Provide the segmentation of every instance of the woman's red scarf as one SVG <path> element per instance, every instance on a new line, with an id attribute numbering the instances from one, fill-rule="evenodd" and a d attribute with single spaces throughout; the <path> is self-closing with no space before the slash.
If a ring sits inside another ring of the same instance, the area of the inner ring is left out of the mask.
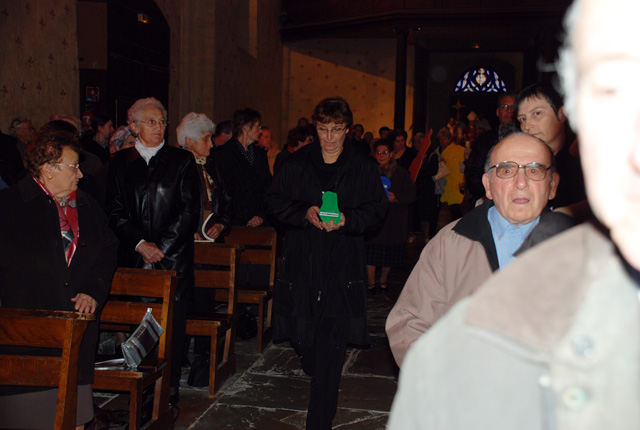
<path id="1" fill-rule="evenodd" d="M 64 247 L 65 257 L 69 266 L 76 249 L 79 235 L 78 220 L 76 198 L 76 191 L 74 191 L 64 198 L 60 199 L 56 198 L 44 185 L 41 181 L 34 177 L 35 182 L 41 187 L 44 192 L 54 200 L 58 211 L 60 227 Z"/>

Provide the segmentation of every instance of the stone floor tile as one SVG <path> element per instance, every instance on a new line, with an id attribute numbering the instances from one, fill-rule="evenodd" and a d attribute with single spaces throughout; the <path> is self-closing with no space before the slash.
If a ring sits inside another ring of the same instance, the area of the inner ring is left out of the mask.
<path id="1" fill-rule="evenodd" d="M 225 392 L 218 401 L 218 403 L 240 406 L 249 406 L 269 408 L 275 409 L 280 408 L 304 411 L 306 410 L 310 386 L 310 378 L 306 377 L 268 376 L 247 372 L 230 387 Z"/>
<path id="2" fill-rule="evenodd" d="M 216 403 L 211 408 L 188 427 L 180 427 L 176 426 L 176 430 L 188 429 L 227 430 L 246 430 L 250 429 L 269 430 L 295 430 L 304 429 L 304 425 L 306 416 L 306 412 L 295 411 L 283 409 L 277 409 L 250 407 Z"/>
<path id="3" fill-rule="evenodd" d="M 366 410 L 380 412 L 389 412 L 397 387 L 396 378 L 363 376 L 350 376 L 348 375 L 342 378 L 340 386 L 339 407 L 344 408 Z"/>

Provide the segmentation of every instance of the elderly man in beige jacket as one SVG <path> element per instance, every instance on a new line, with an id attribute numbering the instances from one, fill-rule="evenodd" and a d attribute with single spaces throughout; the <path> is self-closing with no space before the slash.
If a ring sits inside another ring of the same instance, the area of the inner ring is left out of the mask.
<path id="1" fill-rule="evenodd" d="M 640 282 L 640 87 L 640 28 L 637 24 L 640 3 L 623 0 L 576 0 L 566 18 L 568 37 L 561 55 L 559 70 L 566 95 L 565 111 L 579 132 L 581 158 L 589 202 L 600 223 L 585 223 L 536 247 L 482 286 L 473 296 L 460 302 L 434 327 L 412 347 L 402 369 L 399 388 L 391 413 L 389 430 L 442 429 L 541 430 L 545 429 L 620 430 L 640 429 L 640 307 L 638 302 Z M 616 123 L 614 128 L 602 125 Z"/>
<path id="2" fill-rule="evenodd" d="M 457 302 L 470 295 L 495 271 L 506 266 L 520 253 L 541 241 L 572 226 L 572 219 L 563 214 L 551 212 L 547 207 L 548 201 L 554 198 L 559 179 L 555 169 L 553 153 L 545 143 L 535 137 L 522 133 L 515 133 L 505 138 L 496 145 L 488 155 L 483 182 L 486 189 L 487 201 L 459 220 L 453 222 L 444 228 L 426 245 L 397 302 L 388 316 L 386 328 L 392 352 L 399 366 L 412 344 Z"/>

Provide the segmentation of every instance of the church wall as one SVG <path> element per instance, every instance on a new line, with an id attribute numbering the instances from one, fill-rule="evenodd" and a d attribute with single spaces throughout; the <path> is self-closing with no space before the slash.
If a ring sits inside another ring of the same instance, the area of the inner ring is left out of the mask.
<path id="1" fill-rule="evenodd" d="M 262 123 L 271 127 L 274 143 L 279 143 L 286 135 L 286 131 L 280 131 L 280 125 L 282 98 L 282 67 L 283 57 L 279 31 L 280 26 L 279 17 L 280 9 L 278 0 L 244 0 L 240 2 L 233 0 L 217 0 L 215 10 L 215 38 L 214 107 L 214 123 L 230 118 L 235 110 L 248 107 L 259 111 L 262 116 Z"/>
<path id="2" fill-rule="evenodd" d="M 393 128 L 396 61 L 396 39 L 316 39 L 289 43 L 285 49 L 285 73 L 288 77 L 288 85 L 283 96 L 287 107 L 283 120 L 288 128 L 293 128 L 301 116 L 310 119 L 314 108 L 324 97 L 341 96 L 347 100 L 354 115 L 354 123 L 360 123 L 377 138 L 379 128 L 383 126 Z M 409 45 L 407 57 L 407 79 L 405 129 L 411 134 L 413 109 L 414 65 L 414 49 Z"/>
<path id="3" fill-rule="evenodd" d="M 5 0 L 0 0 L 0 56 L 2 63 L 0 70 L 0 128 L 4 133 L 8 132 L 10 121 L 17 116 L 28 116 L 37 128 L 44 124 L 52 114 L 66 114 L 79 115 L 77 26 L 76 2 L 71 0 L 50 0 L 46 2 Z"/>

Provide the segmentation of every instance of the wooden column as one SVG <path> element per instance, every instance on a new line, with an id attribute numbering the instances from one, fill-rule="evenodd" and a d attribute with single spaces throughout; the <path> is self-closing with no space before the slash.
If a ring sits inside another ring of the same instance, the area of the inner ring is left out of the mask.
<path id="1" fill-rule="evenodd" d="M 407 66 L 407 49 L 408 29 L 404 28 L 398 28 L 395 30 L 397 37 L 396 70 L 395 93 L 394 122 L 394 129 L 404 129 L 405 125 L 406 84 Z"/>

